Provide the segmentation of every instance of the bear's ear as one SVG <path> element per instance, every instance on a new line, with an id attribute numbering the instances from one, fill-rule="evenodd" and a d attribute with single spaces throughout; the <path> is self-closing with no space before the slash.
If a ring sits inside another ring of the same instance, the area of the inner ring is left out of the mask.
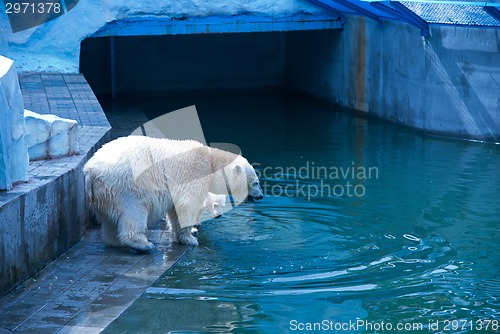
<path id="1" fill-rule="evenodd" d="M 241 165 L 238 164 L 234 166 L 234 170 L 238 176 L 243 170 L 243 169 Z"/>

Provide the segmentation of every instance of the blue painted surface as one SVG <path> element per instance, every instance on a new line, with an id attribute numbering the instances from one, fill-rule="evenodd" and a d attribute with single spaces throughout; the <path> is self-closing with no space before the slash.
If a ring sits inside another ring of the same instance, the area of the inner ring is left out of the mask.
<path id="1" fill-rule="evenodd" d="M 376 21 L 381 25 L 381 20 L 395 20 L 404 22 L 416 26 L 422 30 L 422 36 L 429 36 L 428 24 L 496 28 L 500 28 L 500 19 L 498 10 L 500 3 L 465 1 L 427 0 L 393 1 L 369 0 L 309 0 L 309 2 L 316 4 L 322 8 L 326 8 L 332 12 L 340 12 L 342 15 L 347 14 L 364 16 Z"/>
<path id="2" fill-rule="evenodd" d="M 139 17 L 110 22 L 91 36 L 93 37 L 122 36 L 163 35 L 217 33 L 240 32 L 259 32 L 282 31 L 308 30 L 321 29 L 340 29 L 342 26 L 342 19 L 338 16 L 326 14 L 324 15 L 311 15 L 299 14 L 287 17 L 274 18 L 270 17 L 243 14 L 235 16 L 186 17 Z"/>
<path id="3" fill-rule="evenodd" d="M 466 1 L 454 0 L 407 0 L 404 2 L 409 2 L 427 4 L 431 3 L 434 4 L 452 4 L 457 5 L 486 6 L 495 6 L 500 7 L 500 3 L 496 2 L 487 2 L 479 0 Z M 362 0 L 360 1 L 377 2 L 394 2 L 396 1 L 390 0 Z"/>
<path id="4" fill-rule="evenodd" d="M 425 20 L 415 12 L 411 10 L 400 2 L 394 2 L 392 5 L 395 9 L 401 13 L 403 17 L 404 17 L 415 25 L 421 29 L 422 36 L 429 36 L 430 34 L 429 27 L 427 21 Z"/>
<path id="5" fill-rule="evenodd" d="M 369 2 L 372 7 L 384 12 L 389 15 L 398 18 L 402 21 L 415 26 L 422 30 L 422 35 L 428 36 L 429 29 L 427 23 L 418 17 L 405 15 L 405 13 L 397 10 L 380 2 Z"/>
<path id="6" fill-rule="evenodd" d="M 483 8 L 485 12 L 486 12 L 495 19 L 500 22 L 500 11 L 499 7 L 490 6 L 488 5 Z"/>

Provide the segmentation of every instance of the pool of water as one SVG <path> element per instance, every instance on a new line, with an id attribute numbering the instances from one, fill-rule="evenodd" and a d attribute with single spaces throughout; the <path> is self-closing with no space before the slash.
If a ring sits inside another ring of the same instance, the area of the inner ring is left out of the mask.
<path id="1" fill-rule="evenodd" d="M 427 135 L 372 119 L 354 117 L 311 102 L 288 96 L 246 96 L 186 97 L 181 99 L 154 97 L 131 101 L 151 119 L 169 111 L 192 104 L 196 105 L 207 142 L 225 142 L 237 144 L 246 158 L 255 165 L 266 194 L 263 202 L 242 204 L 221 217 L 204 222 L 199 235 L 200 246 L 192 250 L 104 331 L 108 333 L 224 332 L 241 333 L 333 332 L 372 333 L 409 330 L 425 332 L 498 332 L 500 316 L 500 149 L 499 145 L 441 138 Z"/>

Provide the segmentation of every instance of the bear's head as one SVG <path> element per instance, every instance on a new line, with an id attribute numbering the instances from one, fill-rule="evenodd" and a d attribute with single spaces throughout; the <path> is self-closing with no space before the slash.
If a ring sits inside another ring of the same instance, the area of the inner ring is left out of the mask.
<path id="1" fill-rule="evenodd" d="M 223 208 L 225 207 L 226 203 L 226 195 L 218 194 L 214 194 L 209 192 L 204 202 L 204 206 L 215 218 L 219 218 L 223 213 Z"/>
<path id="2" fill-rule="evenodd" d="M 264 197 L 259 180 L 253 166 L 251 166 L 245 158 L 238 156 L 231 164 L 224 169 L 231 192 L 231 194 L 234 200 L 239 203 L 245 200 L 252 201 L 260 200 Z"/>

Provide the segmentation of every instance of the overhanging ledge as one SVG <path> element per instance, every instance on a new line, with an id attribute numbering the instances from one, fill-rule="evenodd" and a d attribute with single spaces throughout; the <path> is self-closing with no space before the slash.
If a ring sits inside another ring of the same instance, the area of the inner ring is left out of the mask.
<path id="1" fill-rule="evenodd" d="M 285 17 L 276 18 L 246 14 L 231 16 L 187 17 L 164 17 L 150 16 L 127 18 L 109 22 L 90 37 L 125 36 L 169 35 L 184 34 L 227 33 L 286 31 L 330 29 L 341 29 L 343 24 L 343 18 L 326 14 L 315 15 L 303 13 L 300 13 Z"/>

